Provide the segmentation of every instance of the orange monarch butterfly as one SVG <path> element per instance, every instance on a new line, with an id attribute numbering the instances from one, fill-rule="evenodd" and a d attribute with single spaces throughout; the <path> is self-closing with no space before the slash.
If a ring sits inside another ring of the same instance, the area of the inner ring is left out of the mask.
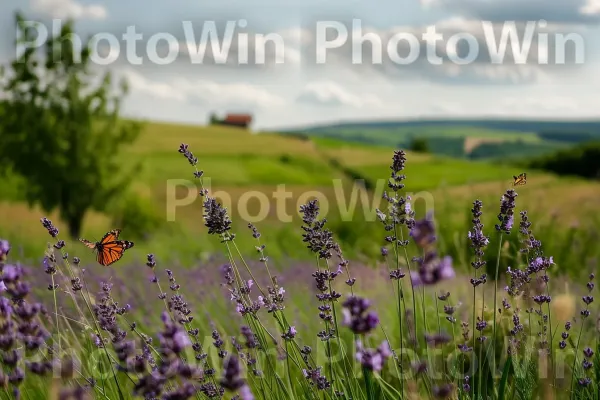
<path id="1" fill-rule="evenodd" d="M 84 239 L 78 239 L 86 246 L 97 251 L 97 259 L 98 263 L 104 266 L 108 266 L 122 258 L 124 251 L 134 246 L 133 242 L 122 240 L 118 240 L 118 237 L 121 231 L 120 229 L 115 229 L 105 234 L 101 241 L 95 243 Z"/>
<path id="2" fill-rule="evenodd" d="M 516 186 L 525 185 L 527 181 L 526 180 L 526 173 L 523 173 L 518 176 L 513 176 L 514 182 L 513 181 L 513 186 Z"/>

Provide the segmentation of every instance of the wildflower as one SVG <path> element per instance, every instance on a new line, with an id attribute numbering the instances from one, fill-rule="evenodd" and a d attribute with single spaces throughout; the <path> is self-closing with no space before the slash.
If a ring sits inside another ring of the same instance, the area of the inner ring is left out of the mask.
<path id="1" fill-rule="evenodd" d="M 501 201 L 500 211 L 498 215 L 498 220 L 501 222 L 495 226 L 497 231 L 501 232 L 510 233 L 514 222 L 514 217 L 515 199 L 518 195 L 514 189 L 510 189 L 502 196 Z"/>
<path id="2" fill-rule="evenodd" d="M 474 250 L 476 258 L 471 264 L 475 269 L 479 269 L 487 263 L 483 259 L 485 249 L 489 243 L 489 238 L 484 235 L 483 230 L 484 225 L 481 222 L 482 209 L 483 203 L 479 200 L 475 200 L 473 203 L 473 207 L 471 210 L 473 217 L 472 221 L 473 225 L 472 230 L 468 232 L 467 236 L 470 241 L 470 245 Z"/>
<path id="3" fill-rule="evenodd" d="M 325 376 L 321 374 L 321 366 L 314 369 L 302 369 L 303 374 L 308 381 L 311 385 L 315 385 L 319 390 L 326 390 L 331 387 L 331 383 L 327 380 Z"/>
<path id="4" fill-rule="evenodd" d="M 550 303 L 551 301 L 551 297 L 547 295 L 539 295 L 533 297 L 534 302 L 538 303 L 536 304 Z"/>
<path id="5" fill-rule="evenodd" d="M 52 221 L 51 221 L 45 217 L 41 219 L 41 222 L 43 226 L 53 238 L 57 237 L 59 233 L 59 230 L 53 225 Z"/>
<path id="6" fill-rule="evenodd" d="M 553 257 L 547 257 L 549 258 L 538 256 L 530 261 L 527 271 L 529 275 L 548 270 L 554 264 Z"/>
<path id="7" fill-rule="evenodd" d="M 464 379 L 463 387 L 463 391 L 468 392 L 470 392 L 471 388 L 469 383 L 470 379 L 470 376 L 468 375 L 466 375 Z"/>
<path id="8" fill-rule="evenodd" d="M 437 283 L 440 281 L 450 279 L 455 277 L 455 272 L 452 266 L 452 259 L 449 255 L 439 260 L 435 251 L 430 251 L 425 254 L 425 259 L 417 259 L 417 263 L 419 264 L 417 271 L 411 271 L 412 282 L 414 286 L 427 285 L 432 285 Z"/>
<path id="9" fill-rule="evenodd" d="M 563 340 L 559 342 L 559 346 L 561 350 L 566 348 L 567 344 L 564 340 Z"/>
<path id="10" fill-rule="evenodd" d="M 400 173 L 405 167 L 406 157 L 406 153 L 402 150 L 398 150 L 394 152 L 392 164 L 389 168 L 392 170 L 391 177 L 391 181 L 387 185 L 394 191 L 402 190 L 405 186 L 401 183 L 406 177 Z"/>
<path id="11" fill-rule="evenodd" d="M 398 280 L 403 278 L 407 275 L 401 270 L 403 269 L 396 269 L 389 272 L 390 279 L 394 280 Z"/>
<path id="12" fill-rule="evenodd" d="M 295 327 L 294 326 L 290 326 L 287 331 L 283 334 L 282 333 L 282 338 L 286 340 L 291 340 L 295 337 L 297 332 Z"/>
<path id="13" fill-rule="evenodd" d="M 578 381 L 579 385 L 583 387 L 586 387 L 590 385 L 592 381 L 591 380 L 589 377 L 584 377 L 586 378 L 580 378 Z"/>
<path id="14" fill-rule="evenodd" d="M 224 369 L 223 376 L 220 382 L 221 386 L 231 391 L 236 391 L 242 387 L 245 383 L 241 376 L 241 369 L 238 358 L 233 354 L 224 362 Z"/>
<path id="15" fill-rule="evenodd" d="M 413 226 L 409 233 L 409 234 L 414 240 L 417 245 L 422 248 L 425 248 L 432 244 L 436 241 L 435 231 L 435 227 L 433 221 L 431 213 L 427 215 L 427 217 L 421 220 L 415 221 Z"/>
<path id="16" fill-rule="evenodd" d="M 416 361 L 412 363 L 411 362 L 411 367 L 415 372 L 416 375 L 422 374 L 426 372 L 427 372 L 427 365 L 426 361 L 420 360 L 421 361 Z"/>
<path id="17" fill-rule="evenodd" d="M 191 166 L 196 166 L 198 162 L 198 158 L 194 157 L 193 153 L 188 149 L 188 145 L 182 143 L 178 151 L 180 153 L 185 157 L 187 158 Z"/>
<path id="18" fill-rule="evenodd" d="M 446 333 L 436 333 L 438 334 L 428 335 L 430 334 L 425 334 L 425 339 L 428 344 L 429 345 L 435 347 L 439 345 L 443 345 L 449 343 L 452 339 L 452 337 Z"/>
<path id="19" fill-rule="evenodd" d="M 224 342 L 221 338 L 219 333 L 216 329 L 212 331 L 213 345 L 217 348 L 218 352 L 218 356 L 221 358 L 225 358 L 225 356 L 229 353 L 224 349 L 223 348 Z"/>
<path id="20" fill-rule="evenodd" d="M 535 239 L 531 230 L 531 223 L 528 218 L 527 211 L 521 211 L 520 214 L 521 219 L 519 225 L 519 230 L 520 234 L 524 237 L 521 241 L 522 245 L 520 252 L 525 253 L 529 253 L 538 254 L 541 250 L 541 242 Z"/>
<path id="21" fill-rule="evenodd" d="M 154 254 L 148 254 L 147 257 L 147 261 L 146 265 L 150 268 L 152 269 L 156 266 L 156 262 Z"/>
<path id="22" fill-rule="evenodd" d="M 332 255 L 331 250 L 337 249 L 338 245 L 334 242 L 332 233 L 329 229 L 324 229 L 327 220 L 323 219 L 319 221 L 317 218 L 319 211 L 318 201 L 314 199 L 305 204 L 300 206 L 300 213 L 302 213 L 304 225 L 301 228 L 306 232 L 302 235 L 303 239 L 303 242 L 308 243 L 307 246 L 309 250 L 316 254 L 322 259 L 330 259 Z"/>
<path id="23" fill-rule="evenodd" d="M 522 292 L 522 287 L 531 281 L 531 279 L 528 272 L 518 269 L 513 269 L 510 267 L 508 267 L 506 272 L 510 279 L 510 285 L 505 287 L 505 289 L 508 293 L 510 295 L 514 297 L 518 296 Z"/>
<path id="24" fill-rule="evenodd" d="M 232 222 L 227 212 L 227 209 L 217 202 L 215 198 L 207 197 L 203 203 L 205 225 L 208 229 L 208 233 L 222 235 L 231 229 Z"/>
<path id="25" fill-rule="evenodd" d="M 362 341 L 358 340 L 357 339 L 356 343 L 356 359 L 360 362 L 362 366 L 372 371 L 381 371 L 384 363 L 387 358 L 391 356 L 391 351 L 389 347 L 389 343 L 386 341 L 382 342 L 380 346 L 376 350 L 370 349 L 365 349 L 363 346 Z"/>
<path id="26" fill-rule="evenodd" d="M 258 347 L 259 343 L 254 334 L 249 326 L 242 326 L 241 328 L 241 332 L 244 337 L 245 337 L 246 341 L 246 346 L 248 349 L 252 349 Z"/>
<path id="27" fill-rule="evenodd" d="M 379 319 L 376 313 L 372 312 L 365 313 L 370 305 L 369 300 L 351 295 L 343 304 L 344 325 L 349 326 L 352 331 L 356 334 L 364 334 L 369 332 L 375 328 L 379 323 Z"/>
<path id="28" fill-rule="evenodd" d="M 11 249 L 10 244 L 8 241 L 0 239 L 0 262 L 4 261 L 7 257 L 10 250 Z"/>
<path id="29" fill-rule="evenodd" d="M 446 399 L 450 397 L 454 388 L 452 384 L 443 384 L 445 385 L 435 386 L 433 388 L 433 393 L 436 398 L 442 399 Z"/>

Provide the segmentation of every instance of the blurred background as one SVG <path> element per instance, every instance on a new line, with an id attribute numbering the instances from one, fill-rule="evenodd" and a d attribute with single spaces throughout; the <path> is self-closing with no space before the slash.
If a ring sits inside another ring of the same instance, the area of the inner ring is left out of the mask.
<path id="1" fill-rule="evenodd" d="M 38 220 L 45 215 L 58 226 L 64 239 L 83 237 L 98 241 L 109 229 L 122 228 L 122 238 L 136 242 L 122 262 L 141 262 L 150 251 L 168 262 L 198 265 L 218 252 L 219 241 L 207 235 L 193 169 L 177 151 L 181 143 L 188 143 L 211 191 L 228 206 L 242 252 L 254 251 L 254 240 L 246 225 L 253 221 L 269 245 L 269 256 L 279 262 L 312 258 L 302 243 L 298 205 L 315 196 L 329 206 L 324 215 L 349 258 L 368 264 L 378 256 L 385 234 L 374 215 L 390 173 L 389 165 L 395 148 L 407 150 L 406 191 L 415 194 L 417 215 L 434 212 L 443 252 L 453 256 L 459 268 L 465 265 L 471 203 L 478 198 L 484 201 L 484 226 L 493 230 L 502 193 L 513 184 L 513 176 L 527 172 L 527 184 L 518 188 L 517 211 L 528 209 L 534 230 L 562 271 L 576 275 L 600 255 L 598 244 L 600 184 L 600 122 L 597 104 L 600 6 L 596 0 L 550 1 L 384 0 L 375 4 L 362 1 L 206 1 L 4 0 L 0 6 L 0 60 L 3 70 L 0 81 L 0 237 L 9 239 L 22 260 L 41 261 L 48 237 Z M 506 44 L 503 62 L 493 62 L 502 40 L 514 34 L 518 43 Z M 68 251 L 90 261 L 93 255 L 73 241 Z M 431 45 L 422 37 L 432 29 L 443 38 Z M 416 37 L 418 44 L 392 38 L 399 33 Z M 442 62 L 432 61 L 432 51 Z M 327 52 L 324 64 L 317 61 Z"/>

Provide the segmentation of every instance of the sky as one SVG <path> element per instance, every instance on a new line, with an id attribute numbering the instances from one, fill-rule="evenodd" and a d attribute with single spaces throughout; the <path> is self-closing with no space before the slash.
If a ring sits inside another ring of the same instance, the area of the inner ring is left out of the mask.
<path id="1" fill-rule="evenodd" d="M 129 81 L 130 92 L 123 104 L 125 115 L 137 118 L 197 124 L 207 123 L 210 113 L 242 112 L 254 115 L 254 129 L 283 129 L 338 122 L 424 118 L 498 117 L 571 119 L 576 118 L 600 118 L 596 100 L 600 89 L 600 0 L 380 0 L 376 3 L 363 0 L 221 0 L 215 3 L 204 0 L 129 0 L 3 0 L 0 6 L 0 64 L 7 64 L 16 57 L 14 13 L 21 10 L 27 20 L 40 22 L 49 34 L 67 19 L 73 19 L 78 37 L 86 44 L 93 34 L 98 39 L 94 48 L 99 61 L 93 67 Z M 507 42 L 504 57 L 494 56 L 502 46 L 502 33 L 515 34 L 518 42 Z M 438 42 L 427 42 L 422 35 L 433 32 L 439 36 Z M 512 47 L 528 38 L 529 52 Z M 228 51 L 210 51 L 230 41 Z M 275 38 L 264 45 L 260 38 Z M 205 47 L 204 58 L 196 53 Z M 214 44 L 207 33 L 214 33 Z"/>

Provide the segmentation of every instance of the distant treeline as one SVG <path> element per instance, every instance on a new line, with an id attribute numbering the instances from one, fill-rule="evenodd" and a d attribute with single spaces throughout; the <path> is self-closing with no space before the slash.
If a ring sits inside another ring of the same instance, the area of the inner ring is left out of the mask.
<path id="1" fill-rule="evenodd" d="M 490 159 L 512 159 L 536 156 L 547 154 L 550 152 L 556 151 L 557 147 L 556 145 L 550 143 L 540 142 L 527 142 L 520 140 L 515 141 L 507 141 L 498 143 L 490 142 L 481 144 L 472 150 L 468 157 L 473 160 Z"/>
<path id="2" fill-rule="evenodd" d="M 572 143 L 579 143 L 589 141 L 600 137 L 600 132 L 594 132 L 594 133 L 587 131 L 541 131 L 536 134 L 541 138 L 547 140 L 563 142 Z"/>
<path id="3" fill-rule="evenodd" d="M 543 169 L 561 175 L 571 175 L 594 179 L 600 178 L 600 140 L 587 142 L 568 149 L 561 150 L 551 154 L 540 157 L 530 162 L 531 168 Z"/>
<path id="4" fill-rule="evenodd" d="M 415 130 L 401 133 L 391 127 L 388 134 L 381 132 L 385 125 L 376 133 L 367 129 L 362 130 L 359 125 L 355 126 L 351 124 L 337 127 L 328 127 L 321 130 L 309 130 L 297 132 L 287 132 L 286 134 L 304 138 L 305 136 L 323 137 L 372 145 L 383 145 L 420 151 L 443 156 L 475 160 L 512 160 L 519 159 L 523 160 L 552 154 L 558 150 L 594 140 L 600 140 L 600 125 L 591 123 L 576 125 L 562 124 L 558 123 L 553 126 L 548 123 L 531 128 L 540 128 L 536 131 L 524 131 L 522 136 L 537 137 L 542 140 L 514 140 L 514 136 L 504 141 L 483 141 L 469 152 L 465 152 L 465 141 L 468 136 L 445 136 L 442 128 L 439 135 L 429 131 L 419 132 L 420 125 L 415 125 Z M 498 131 L 498 138 L 502 139 L 502 131 Z M 416 142 L 420 150 L 412 149 Z M 421 127 L 432 128 L 428 124 Z"/>

